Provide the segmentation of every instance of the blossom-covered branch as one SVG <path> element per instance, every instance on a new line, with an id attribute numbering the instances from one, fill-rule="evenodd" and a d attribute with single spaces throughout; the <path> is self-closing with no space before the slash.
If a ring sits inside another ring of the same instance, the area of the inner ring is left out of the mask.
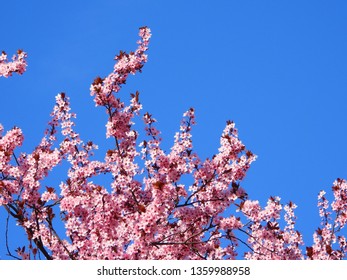
<path id="1" fill-rule="evenodd" d="M 120 52 L 115 58 L 116 62 L 112 72 L 104 78 L 97 77 L 89 88 L 97 107 L 104 107 L 106 114 L 106 134 L 105 141 L 112 140 L 106 153 L 98 160 L 93 157 L 99 146 L 91 141 L 84 142 L 75 128 L 75 115 L 71 110 L 69 98 L 65 93 L 58 94 L 45 135 L 31 153 L 20 153 L 17 157 L 15 152 L 23 143 L 24 137 L 20 128 L 15 127 L 5 133 L 0 124 L 0 204 L 25 232 L 29 243 L 17 249 L 18 257 L 25 259 L 236 259 L 240 245 L 245 245 L 245 259 L 343 259 L 346 253 L 346 240 L 342 233 L 347 219 L 347 183 L 339 178 L 333 185 L 334 201 L 329 205 L 324 192 L 319 195 L 319 206 L 322 225 L 314 235 L 314 245 L 305 248 L 302 235 L 295 228 L 296 217 L 294 211 L 297 206 L 292 202 L 282 206 L 279 197 L 271 197 L 263 209 L 259 201 L 250 199 L 241 183 L 256 156 L 241 142 L 234 122 L 228 120 L 220 138 L 220 146 L 216 154 L 204 160 L 200 159 L 193 146 L 192 131 L 195 123 L 195 108 L 189 108 L 183 115 L 179 130 L 174 137 L 174 144 L 168 153 L 160 147 L 163 141 L 154 117 L 148 112 L 141 114 L 140 92 L 131 93 L 128 105 L 119 96 L 119 91 L 130 75 L 140 72 L 147 61 L 147 51 L 151 33 L 149 27 L 141 27 L 139 33 L 140 39 L 136 50 L 130 53 Z M 24 73 L 26 66 L 25 53 L 20 51 L 9 63 L 4 52 L 0 59 L 0 75 L 8 78 L 13 72 Z M 55 167 L 64 163 L 70 165 L 66 177 L 48 186 L 43 183 Z M 103 185 L 94 183 L 93 179 L 101 175 L 110 177 L 112 183 Z M 136 120 L 142 121 L 144 134 L 133 128 Z M 65 235 L 56 229 L 59 223 L 64 225 Z M 284 211 L 284 224 L 280 222 Z M 8 247 L 9 256 L 13 256 Z"/>
<path id="2" fill-rule="evenodd" d="M 13 55 L 12 60 L 13 61 L 8 61 L 7 55 L 3 50 L 0 56 L 0 77 L 10 77 L 15 72 L 19 74 L 23 74 L 26 70 L 27 64 L 26 60 L 27 54 L 21 50 L 17 50 L 17 55 Z"/>

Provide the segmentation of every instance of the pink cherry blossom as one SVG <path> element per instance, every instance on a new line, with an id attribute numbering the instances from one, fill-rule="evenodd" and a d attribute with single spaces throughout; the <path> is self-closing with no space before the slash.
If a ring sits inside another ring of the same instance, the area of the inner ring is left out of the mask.
<path id="1" fill-rule="evenodd" d="M 13 61 L 8 61 L 7 55 L 3 50 L 0 56 L 0 77 L 10 77 L 15 72 L 19 74 L 23 74 L 26 70 L 27 64 L 26 60 L 27 54 L 21 50 L 17 50 L 17 55 L 13 55 L 12 60 Z"/>
<path id="2" fill-rule="evenodd" d="M 161 133 L 156 127 L 157 120 L 148 112 L 143 113 L 139 92 L 130 94 L 130 101 L 126 102 L 120 97 L 119 92 L 130 76 L 142 71 L 148 58 L 146 53 L 151 35 L 149 27 L 141 27 L 139 33 L 140 39 L 136 50 L 130 53 L 120 52 L 115 58 L 116 62 L 110 74 L 103 78 L 97 77 L 89 88 L 96 107 L 103 107 L 106 113 L 105 124 L 105 142 L 109 140 L 107 152 L 97 159 L 99 145 L 91 141 L 84 142 L 75 128 L 75 115 L 71 110 L 69 98 L 64 92 L 57 95 L 48 126 L 40 142 L 31 153 L 17 153 L 24 140 L 22 129 L 15 127 L 6 132 L 0 123 L 0 204 L 24 231 L 28 238 L 27 244 L 16 249 L 17 256 L 8 251 L 11 257 L 23 259 L 159 259 L 236 259 L 241 245 L 245 247 L 244 259 L 345 259 L 347 247 L 346 239 L 342 232 L 347 222 L 347 182 L 338 178 L 332 186 L 333 200 L 329 203 L 324 190 L 318 194 L 318 213 L 322 221 L 320 226 L 313 235 L 313 245 L 305 247 L 301 233 L 296 228 L 296 217 L 294 211 L 298 206 L 292 202 L 283 205 L 277 196 L 270 197 L 264 207 L 259 200 L 251 199 L 241 184 L 256 156 L 246 148 L 240 139 L 234 122 L 228 120 L 221 134 L 218 153 L 203 161 L 194 150 L 192 131 L 196 124 L 194 108 L 189 108 L 183 115 L 179 130 L 174 136 L 174 143 L 169 151 L 163 150 Z M 26 70 L 26 53 L 19 50 L 10 63 L 4 51 L 0 57 L 0 76 L 9 77 L 14 72 L 21 74 Z M 69 164 L 67 176 L 54 185 L 47 186 L 44 181 L 59 164 Z M 110 184 L 100 185 L 95 179 L 99 176 L 108 176 L 111 180 Z M 58 232 L 56 224 L 60 222 L 65 227 L 65 234 Z M 143 131 L 134 130 L 134 124 L 143 125 Z"/>

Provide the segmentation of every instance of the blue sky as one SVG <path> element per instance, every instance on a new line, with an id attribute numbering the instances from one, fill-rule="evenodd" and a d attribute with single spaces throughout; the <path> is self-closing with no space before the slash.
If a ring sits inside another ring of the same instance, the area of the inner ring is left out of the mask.
<path id="1" fill-rule="evenodd" d="M 71 99 L 72 110 L 77 113 L 77 129 L 84 140 L 92 140 L 101 146 L 104 142 L 106 116 L 103 109 L 95 108 L 88 88 L 96 76 L 106 76 L 112 69 L 114 55 L 121 50 L 130 51 L 136 48 L 138 28 L 145 25 L 151 28 L 153 35 L 150 45 L 149 60 L 143 69 L 143 73 L 130 78 L 120 95 L 126 100 L 131 92 L 139 91 L 144 110 L 153 114 L 164 139 L 164 148 L 170 149 L 182 115 L 190 106 L 196 108 L 197 124 L 193 131 L 194 147 L 202 158 L 213 156 L 219 146 L 219 138 L 227 120 L 235 120 L 243 144 L 258 156 L 242 185 L 253 199 L 259 199 L 263 205 L 271 194 L 280 196 L 283 202 L 294 201 L 297 205 L 297 229 L 303 233 L 308 246 L 312 243 L 312 232 L 318 227 L 317 194 L 322 189 L 329 191 L 334 180 L 339 177 L 347 179 L 346 159 L 347 155 L 346 135 L 347 71 L 347 1 L 306 1 L 181 1 L 34 1 L 28 2 L 6 1 L 2 4 L 0 49 L 12 55 L 19 47 L 28 53 L 28 70 L 24 75 L 0 80 L 1 107 L 0 120 L 6 131 L 16 125 L 24 131 L 25 141 L 22 151 L 30 152 L 40 141 L 54 103 L 55 94 L 64 91 Z M 4 235 L 5 212 L 0 209 L 0 258 L 5 258 Z M 11 244 L 15 247 L 19 232 L 12 230 Z"/>

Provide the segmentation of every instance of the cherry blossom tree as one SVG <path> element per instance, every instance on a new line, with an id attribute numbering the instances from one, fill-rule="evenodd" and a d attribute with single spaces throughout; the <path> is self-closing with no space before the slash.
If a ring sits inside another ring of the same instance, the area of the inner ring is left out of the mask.
<path id="1" fill-rule="evenodd" d="M 99 147 L 91 141 L 83 142 L 74 126 L 75 114 L 71 112 L 68 96 L 64 93 L 58 93 L 48 126 L 41 141 L 31 153 L 14 152 L 22 145 L 24 138 L 21 128 L 15 127 L 4 133 L 4 128 L 0 124 L 0 204 L 24 231 L 29 242 L 16 250 L 15 255 L 7 245 L 8 256 L 21 259 L 194 259 L 236 259 L 240 245 L 245 248 L 245 259 L 344 259 L 346 252 L 346 240 L 341 232 L 347 222 L 347 182 L 341 179 L 336 180 L 332 188 L 334 200 L 329 204 L 324 191 L 320 192 L 318 206 L 323 225 L 313 234 L 313 246 L 304 247 L 302 236 L 295 228 L 295 204 L 291 202 L 285 205 L 281 204 L 279 197 L 271 197 L 265 207 L 261 207 L 259 201 L 250 200 L 241 183 L 256 156 L 244 146 L 238 137 L 238 131 L 233 122 L 228 121 L 222 133 L 218 153 L 202 161 L 193 149 L 192 129 L 195 124 L 194 108 L 190 108 L 185 112 L 170 152 L 165 152 L 161 147 L 162 139 L 156 125 L 156 119 L 147 112 L 141 115 L 142 106 L 138 92 L 131 94 L 129 105 L 122 101 L 118 93 L 130 75 L 141 71 L 147 60 L 146 53 L 151 35 L 149 27 L 141 27 L 139 33 L 140 38 L 136 51 L 128 53 L 121 51 L 115 58 L 114 70 L 105 78 L 97 77 L 89 88 L 97 107 L 103 107 L 107 116 L 106 137 L 113 147 L 107 151 L 102 160 L 96 160 L 94 154 Z M 9 62 L 4 51 L 0 57 L 0 76 L 9 77 L 14 73 L 23 74 L 27 66 L 25 52 L 19 51 Z M 70 165 L 67 175 L 58 186 L 45 186 L 44 180 L 55 167 L 65 163 Z M 112 176 L 112 182 L 108 187 L 94 183 L 92 179 L 105 174 Z M 134 129 L 135 120 L 142 119 L 144 128 L 144 136 Z M 65 225 L 65 234 L 59 234 L 57 228 L 60 222 Z M 182 179 L 188 175 L 193 180 L 190 185 L 184 184 Z"/>

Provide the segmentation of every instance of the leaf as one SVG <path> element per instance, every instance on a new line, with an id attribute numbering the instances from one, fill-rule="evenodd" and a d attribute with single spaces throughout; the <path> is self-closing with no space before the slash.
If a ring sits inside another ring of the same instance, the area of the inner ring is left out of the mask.
<path id="1" fill-rule="evenodd" d="M 93 82 L 93 86 L 94 85 L 102 84 L 103 80 L 102 78 L 98 76 L 98 77 L 95 78 Z"/>
<path id="2" fill-rule="evenodd" d="M 146 209 L 144 205 L 140 204 L 138 206 L 139 211 L 143 213 L 146 212 Z"/>
<path id="3" fill-rule="evenodd" d="M 108 150 L 107 152 L 107 156 L 110 157 L 114 154 L 114 151 L 112 150 Z"/>
<path id="4" fill-rule="evenodd" d="M 306 247 L 306 252 L 307 256 L 311 259 L 313 259 L 313 248 L 311 247 Z"/>
<path id="5" fill-rule="evenodd" d="M 115 60 L 119 60 L 123 58 L 125 55 L 126 57 L 126 53 L 124 51 L 120 51 L 119 53 L 120 54 L 115 56 Z"/>
<path id="6" fill-rule="evenodd" d="M 245 203 L 246 202 L 242 201 L 239 206 L 239 210 L 243 211 L 242 210 L 242 209 Z"/>
<path id="7" fill-rule="evenodd" d="M 35 153 L 33 156 L 33 157 L 37 162 L 39 160 L 40 156 L 40 154 L 39 153 Z"/>
<path id="8" fill-rule="evenodd" d="M 157 189 L 162 190 L 165 184 L 163 182 L 159 181 L 158 181 L 154 183 L 153 186 L 156 190 Z"/>
<path id="9" fill-rule="evenodd" d="M 52 187 L 47 187 L 46 185 L 46 190 L 50 193 L 54 193 L 55 191 L 56 190 Z"/>
<path id="10" fill-rule="evenodd" d="M 271 230 L 278 230 L 279 228 L 279 227 L 278 223 L 274 222 L 275 223 L 271 223 L 270 221 L 268 222 L 267 223 L 267 227 Z"/>
<path id="11" fill-rule="evenodd" d="M 139 91 L 136 91 L 135 100 L 137 103 L 139 100 Z"/>
<path id="12" fill-rule="evenodd" d="M 329 244 L 327 245 L 326 246 L 326 252 L 330 255 L 331 255 L 333 251 L 331 246 Z"/>
<path id="13" fill-rule="evenodd" d="M 236 192 L 239 188 L 240 185 L 238 185 L 240 184 L 233 181 L 232 184 L 233 193 L 234 192 Z"/>
<path id="14" fill-rule="evenodd" d="M 254 154 L 250 151 L 246 151 L 246 156 L 248 157 L 252 157 L 253 155 Z"/>

